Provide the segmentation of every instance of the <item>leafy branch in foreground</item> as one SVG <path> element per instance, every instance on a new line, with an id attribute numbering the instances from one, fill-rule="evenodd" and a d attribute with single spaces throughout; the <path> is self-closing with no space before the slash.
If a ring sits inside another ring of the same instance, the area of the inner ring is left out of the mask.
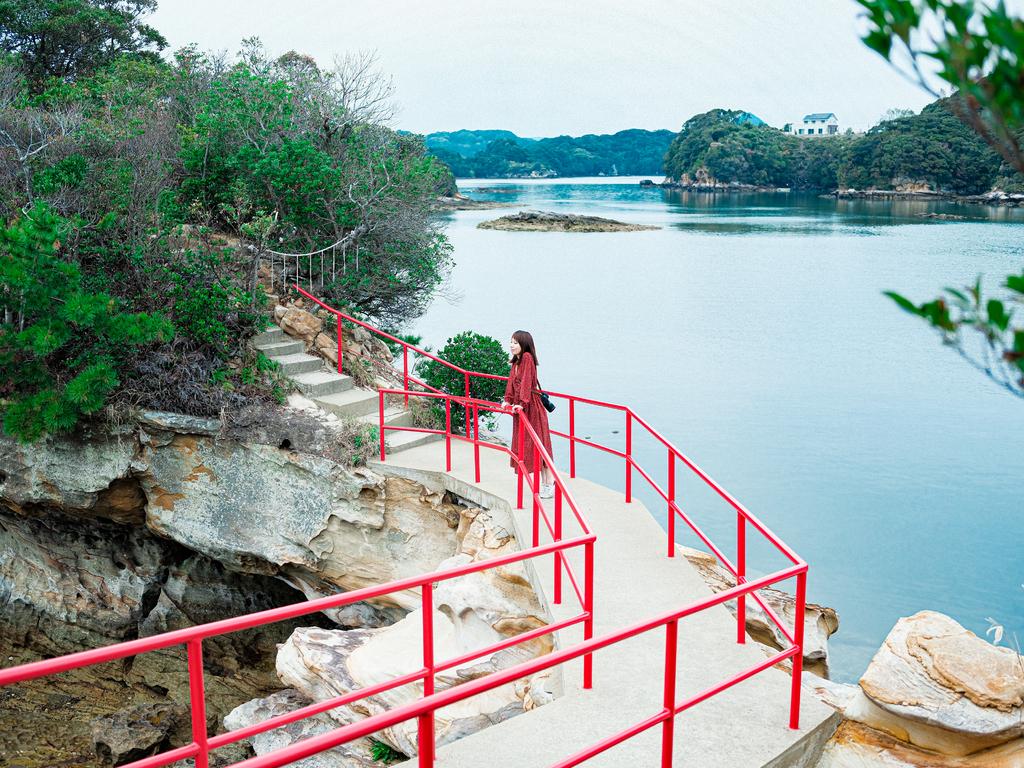
<path id="1" fill-rule="evenodd" d="M 1024 274 L 1008 276 L 1005 286 L 1011 294 L 1006 301 L 983 297 L 980 276 L 974 285 L 960 290 L 946 287 L 946 297 L 916 305 L 900 294 L 890 291 L 884 292 L 904 310 L 924 319 L 941 334 L 944 342 L 955 350 L 972 365 L 1012 394 L 1024 399 L 1024 326 L 1012 325 L 1015 309 L 1024 306 Z M 964 329 L 978 334 L 965 339 Z"/>
<path id="2" fill-rule="evenodd" d="M 1011 16 L 1004 2 L 986 3 L 973 0 L 857 0 L 864 9 L 868 27 L 862 41 L 932 94 L 938 95 L 925 71 L 935 68 L 937 77 L 958 92 L 950 101 L 952 110 L 1001 156 L 1008 167 L 1024 175 L 1024 150 L 1020 141 L 1024 130 L 1024 63 L 1024 20 Z M 1010 326 L 1013 309 L 997 299 L 982 300 L 980 277 L 973 287 L 962 291 L 946 288 L 947 299 L 941 297 L 918 306 L 893 291 L 886 293 L 902 308 L 927 320 L 962 357 L 1009 391 L 1024 399 L 1024 328 Z M 1012 292 L 1011 303 L 1020 304 L 1024 298 L 1024 276 L 1009 275 L 1004 285 Z M 966 348 L 961 329 L 972 328 L 982 336 L 977 352 Z M 912 71 L 908 73 L 897 65 L 901 57 L 908 58 Z M 930 24 L 939 30 L 935 35 L 925 31 Z"/>

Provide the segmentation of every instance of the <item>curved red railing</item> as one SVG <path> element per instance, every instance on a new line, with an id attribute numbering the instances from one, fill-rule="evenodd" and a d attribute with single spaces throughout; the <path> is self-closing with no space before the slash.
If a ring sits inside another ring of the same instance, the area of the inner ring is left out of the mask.
<path id="1" fill-rule="evenodd" d="M 445 437 L 445 470 L 451 471 L 451 440 L 472 442 L 476 481 L 480 482 L 480 449 L 495 450 L 510 454 L 518 469 L 517 508 L 523 508 L 524 482 L 530 486 L 533 507 L 531 548 L 519 552 L 377 586 L 74 654 L 0 670 L 1 686 L 182 644 L 186 645 L 193 735 L 191 744 L 128 764 L 125 768 L 154 768 L 192 757 L 197 768 L 207 768 L 211 750 L 400 686 L 422 681 L 422 699 L 235 765 L 257 768 L 285 765 L 413 718 L 418 720 L 418 762 L 421 767 L 434 765 L 434 713 L 439 709 L 507 683 L 582 657 L 584 662 L 583 686 L 592 687 L 592 653 L 662 626 L 666 627 L 662 708 L 636 724 L 554 765 L 572 767 L 658 724 L 662 727 L 661 766 L 671 766 L 675 715 L 784 660 L 792 659 L 789 726 L 798 729 L 807 564 L 729 493 L 629 407 L 563 393 L 547 392 L 569 403 L 569 432 L 551 431 L 570 442 L 570 477 L 576 476 L 576 445 L 584 445 L 625 459 L 625 501 L 632 502 L 632 474 L 635 469 L 668 505 L 667 555 L 674 558 L 677 515 L 736 577 L 736 586 L 686 606 L 598 638 L 593 637 L 595 534 L 527 419 L 518 419 L 521 454 L 529 441 L 535 449 L 532 469 L 505 446 L 479 439 L 479 412 L 512 414 L 513 408 L 471 397 L 473 378 L 507 380 L 500 376 L 466 370 L 327 305 L 297 285 L 298 292 L 336 316 L 339 372 L 343 370 L 343 321 L 350 322 L 402 346 L 403 388 L 379 390 L 380 459 L 386 460 L 385 431 L 431 432 Z M 227 733 L 207 735 L 201 642 L 206 638 L 263 625 L 418 587 L 421 598 L 423 667 L 408 674 Z M 554 559 L 554 603 L 561 603 L 563 571 L 581 604 L 581 613 L 440 663 L 433 658 L 433 593 L 436 582 L 549 555 Z M 791 645 L 780 652 L 681 702 L 676 697 L 678 622 L 685 617 L 732 600 L 738 601 L 736 642 L 745 643 L 746 598 L 750 594 Z M 725 500 L 737 512 L 737 556 L 734 564 L 682 509 L 676 498 L 676 465 L 682 465 Z M 583 642 L 436 693 L 434 675 L 500 650 L 582 623 Z M 386 425 L 385 397 L 444 399 L 446 417 L 444 430 Z M 624 452 L 576 435 L 576 403 L 623 412 L 625 423 Z M 748 524 L 793 565 L 754 580 L 746 577 L 746 528 Z M 632 434 L 634 421 L 667 450 L 667 488 L 662 489 L 632 454 Z M 426 357 L 463 375 L 464 395 L 443 393 L 410 374 L 410 353 Z M 795 621 L 792 632 L 756 591 L 792 578 L 797 579 Z M 550 469 L 555 483 L 552 515 L 548 515 L 540 496 L 540 471 Z M 567 503 L 581 534 L 568 539 L 563 536 L 563 506 Z M 584 579 L 574 574 L 567 551 L 584 548 Z M 466 434 L 454 434 L 451 429 L 452 407 L 464 409 Z M 553 541 L 541 546 L 541 522 Z"/>

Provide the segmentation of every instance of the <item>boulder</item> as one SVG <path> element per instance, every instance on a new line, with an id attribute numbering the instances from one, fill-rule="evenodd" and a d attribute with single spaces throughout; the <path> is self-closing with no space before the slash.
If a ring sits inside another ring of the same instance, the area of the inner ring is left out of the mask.
<path id="1" fill-rule="evenodd" d="M 91 737 L 98 757 L 109 765 L 118 765 L 148 757 L 169 747 L 168 739 L 181 722 L 187 718 L 187 711 L 184 707 L 172 704 L 147 704 L 134 707 L 113 715 L 96 718 L 90 724 Z"/>
<path id="2" fill-rule="evenodd" d="M 324 333 L 319 333 L 314 340 L 314 346 L 316 353 L 328 360 L 333 365 L 337 365 L 337 340 Z"/>
<path id="3" fill-rule="evenodd" d="M 804 616 L 804 644 L 803 657 L 813 671 L 822 670 L 823 676 L 827 676 L 828 662 L 828 638 L 838 630 L 839 622 L 835 609 L 806 602 Z M 735 578 L 713 555 L 694 549 L 678 546 L 678 550 L 699 573 L 713 591 L 718 592 L 731 588 L 736 584 Z M 756 641 L 778 649 L 788 646 L 789 642 L 775 624 L 754 599 L 748 598 L 746 602 L 746 629 Z M 795 596 L 769 587 L 758 591 L 765 603 L 778 615 L 789 628 L 795 625 Z M 729 602 L 726 607 L 735 613 L 735 602 Z"/>
<path id="4" fill-rule="evenodd" d="M 223 720 L 225 728 L 231 732 L 290 712 L 312 703 L 295 689 L 286 689 L 264 698 L 252 700 L 235 708 Z M 338 724 L 326 714 L 318 714 L 246 739 L 258 757 L 314 736 L 321 735 L 337 728 Z M 368 739 L 359 739 L 291 764 L 296 768 L 375 768 L 380 765 L 372 759 L 371 745 Z"/>
<path id="5" fill-rule="evenodd" d="M 280 680 L 316 702 L 399 677 L 419 669 L 422 664 L 422 613 L 418 591 L 410 595 L 417 605 L 405 618 L 386 628 L 350 631 L 297 629 L 279 651 L 277 662 Z M 547 623 L 521 563 L 438 582 L 434 591 L 434 660 L 445 661 Z M 548 672 L 525 681 L 507 685 L 448 708 L 437 717 L 438 744 L 446 743 L 554 699 L 553 682 Z M 437 565 L 438 570 L 496 557 L 516 547 L 515 538 L 485 511 L 461 507 L 457 531 L 461 552 Z M 548 635 L 466 663 L 436 676 L 437 691 L 503 669 L 551 651 L 554 643 Z M 415 683 L 330 711 L 336 721 L 347 723 L 414 701 L 422 695 L 422 683 Z M 385 730 L 380 738 L 407 755 L 416 754 L 416 722 L 410 721 Z"/>
<path id="6" fill-rule="evenodd" d="M 974 756 L 999 745 L 1020 741 L 1024 733 L 1024 710 L 1021 697 L 1024 692 L 1024 659 L 1009 649 L 991 645 L 942 614 L 926 611 L 899 620 L 874 658 L 857 686 L 818 681 L 812 685 L 818 695 L 848 718 L 914 747 L 953 757 Z"/>
<path id="7" fill-rule="evenodd" d="M 381 629 L 340 631 L 298 628 L 280 649 L 278 656 L 278 674 L 285 685 L 297 689 L 304 697 L 316 701 L 328 699 L 413 672 L 422 666 L 421 611 L 416 610 L 394 625 Z M 435 716 L 436 744 L 445 744 L 522 712 L 525 707 L 515 684 L 506 685 L 441 710 Z M 335 722 L 346 725 L 422 698 L 422 681 L 356 701 L 349 705 L 332 709 L 327 713 Z M 444 611 L 434 610 L 434 658 L 441 660 L 453 658 L 469 650 L 456 636 L 456 628 Z M 406 755 L 417 755 L 417 724 L 414 718 L 379 732 L 380 739 Z M 442 690 L 462 680 L 458 669 L 437 675 L 436 690 Z"/>
<path id="8" fill-rule="evenodd" d="M 323 319 L 310 312 L 293 305 L 287 309 L 279 321 L 281 328 L 289 335 L 302 340 L 308 344 L 321 332 L 323 325 Z"/>
<path id="9" fill-rule="evenodd" d="M 205 418 L 173 413 L 157 411 L 143 411 L 139 417 L 139 422 L 145 427 L 155 430 L 185 434 L 214 436 L 218 434 L 222 427 L 222 423 L 219 419 Z"/>

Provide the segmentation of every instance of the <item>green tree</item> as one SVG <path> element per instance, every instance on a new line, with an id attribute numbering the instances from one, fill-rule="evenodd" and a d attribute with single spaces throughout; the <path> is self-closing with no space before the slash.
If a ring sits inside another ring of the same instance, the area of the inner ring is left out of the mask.
<path id="1" fill-rule="evenodd" d="M 510 371 L 509 357 L 499 340 L 470 331 L 465 331 L 448 339 L 443 349 L 438 352 L 437 356 L 465 370 L 507 377 Z M 449 394 L 460 396 L 465 396 L 465 376 L 461 373 L 432 359 L 423 359 L 417 365 L 417 374 L 430 386 Z M 493 402 L 502 402 L 505 390 L 505 381 L 470 376 L 470 397 Z M 451 412 L 452 427 L 455 432 L 465 429 L 466 409 L 453 405 Z M 443 424 L 445 408 L 435 404 L 434 409 Z M 482 414 L 482 418 L 490 423 L 491 419 Z"/>
<path id="2" fill-rule="evenodd" d="M 904 73 L 930 92 L 936 92 L 927 73 L 934 65 L 938 78 L 957 92 L 950 102 L 957 115 L 1002 157 L 1007 167 L 1024 174 L 1024 155 L 1020 141 L 1024 128 L 1024 42 L 1024 20 L 1011 16 L 1002 0 L 994 4 L 960 0 L 857 0 L 864 8 L 869 26 L 863 42 L 895 65 L 904 54 L 912 69 Z M 1014 323 L 1014 310 L 1024 305 L 1024 275 L 1010 275 L 1002 282 L 1009 294 L 1003 298 L 983 298 L 981 279 L 963 291 L 947 288 L 945 296 L 917 305 L 896 292 L 886 292 L 901 308 L 926 320 L 954 350 L 1006 389 L 1024 400 L 1024 326 Z M 941 30 L 937 35 L 924 31 L 929 24 Z"/>
<path id="3" fill-rule="evenodd" d="M 70 431 L 82 417 L 99 412 L 119 383 L 118 371 L 125 358 L 141 346 L 170 338 L 172 332 L 168 321 L 156 315 L 124 312 L 121 303 L 107 294 L 84 291 L 79 267 L 60 258 L 59 229 L 67 224 L 54 216 L 42 202 L 0 233 L 0 310 L 4 319 L 0 326 L 0 378 L 3 382 L 4 430 L 22 440 L 32 441 L 44 434 Z"/>
<path id="4" fill-rule="evenodd" d="M 167 46 L 166 40 L 142 20 L 158 6 L 156 0 L 3 0 L 0 4 L 0 48 L 17 56 L 33 91 L 39 93 L 51 79 L 70 81 L 99 70 L 125 54 L 155 59 L 158 52 Z"/>
<path id="5" fill-rule="evenodd" d="M 182 209 L 205 216 L 207 224 L 238 230 L 252 218 L 273 215 L 276 221 L 274 249 L 283 253 L 312 251 L 337 242 L 324 271 L 322 294 L 381 322 L 398 325 L 421 313 L 450 267 L 450 247 L 430 208 L 447 175 L 444 166 L 425 153 L 421 138 L 400 134 L 372 121 L 381 118 L 371 74 L 358 59 L 324 73 L 311 61 L 293 54 L 269 61 L 258 44 L 250 41 L 241 61 L 223 73 L 212 75 L 192 125 L 183 132 L 181 156 L 184 172 L 179 198 Z M 304 275 L 321 269 L 320 261 L 299 264 Z M 285 279 L 295 279 L 294 264 L 282 263 Z M 351 93 L 370 94 L 367 101 L 352 100 Z"/>

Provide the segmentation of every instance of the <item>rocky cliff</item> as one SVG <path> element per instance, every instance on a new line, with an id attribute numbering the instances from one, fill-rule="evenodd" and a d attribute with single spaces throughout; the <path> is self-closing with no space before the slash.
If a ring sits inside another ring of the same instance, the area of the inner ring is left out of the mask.
<path id="1" fill-rule="evenodd" d="M 148 635 L 427 572 L 452 563 L 482 559 L 518 546 L 504 521 L 490 511 L 404 479 L 342 464 L 330 458 L 331 428 L 308 414 L 280 410 L 238 417 L 230 423 L 150 412 L 131 425 L 26 445 L 0 438 L 0 637 L 6 665 Z M 4 690 L 0 699 L 0 751 L 25 766 L 121 762 L 189 741 L 184 653 L 171 649 Z M 330 683 L 331 689 L 364 685 L 390 667 L 385 657 L 406 639 L 403 619 L 419 609 L 419 593 L 401 593 L 338 610 L 208 641 L 204 650 L 211 733 L 223 730 L 221 718 L 247 700 L 270 698 L 287 687 L 299 691 L 277 695 L 310 701 L 324 691 L 311 681 L 314 651 L 354 653 L 359 663 Z M 436 592 L 437 627 L 444 649 L 455 655 L 545 622 L 543 611 L 521 570 L 505 569 L 450 583 Z M 524 709 L 528 690 L 510 690 L 452 723 L 452 737 Z M 547 642 L 451 671 L 459 680 L 550 648 Z M 408 749 L 404 731 L 397 729 L 393 747 Z M 55 717 L 67 726 L 59 735 L 52 730 Z"/>

